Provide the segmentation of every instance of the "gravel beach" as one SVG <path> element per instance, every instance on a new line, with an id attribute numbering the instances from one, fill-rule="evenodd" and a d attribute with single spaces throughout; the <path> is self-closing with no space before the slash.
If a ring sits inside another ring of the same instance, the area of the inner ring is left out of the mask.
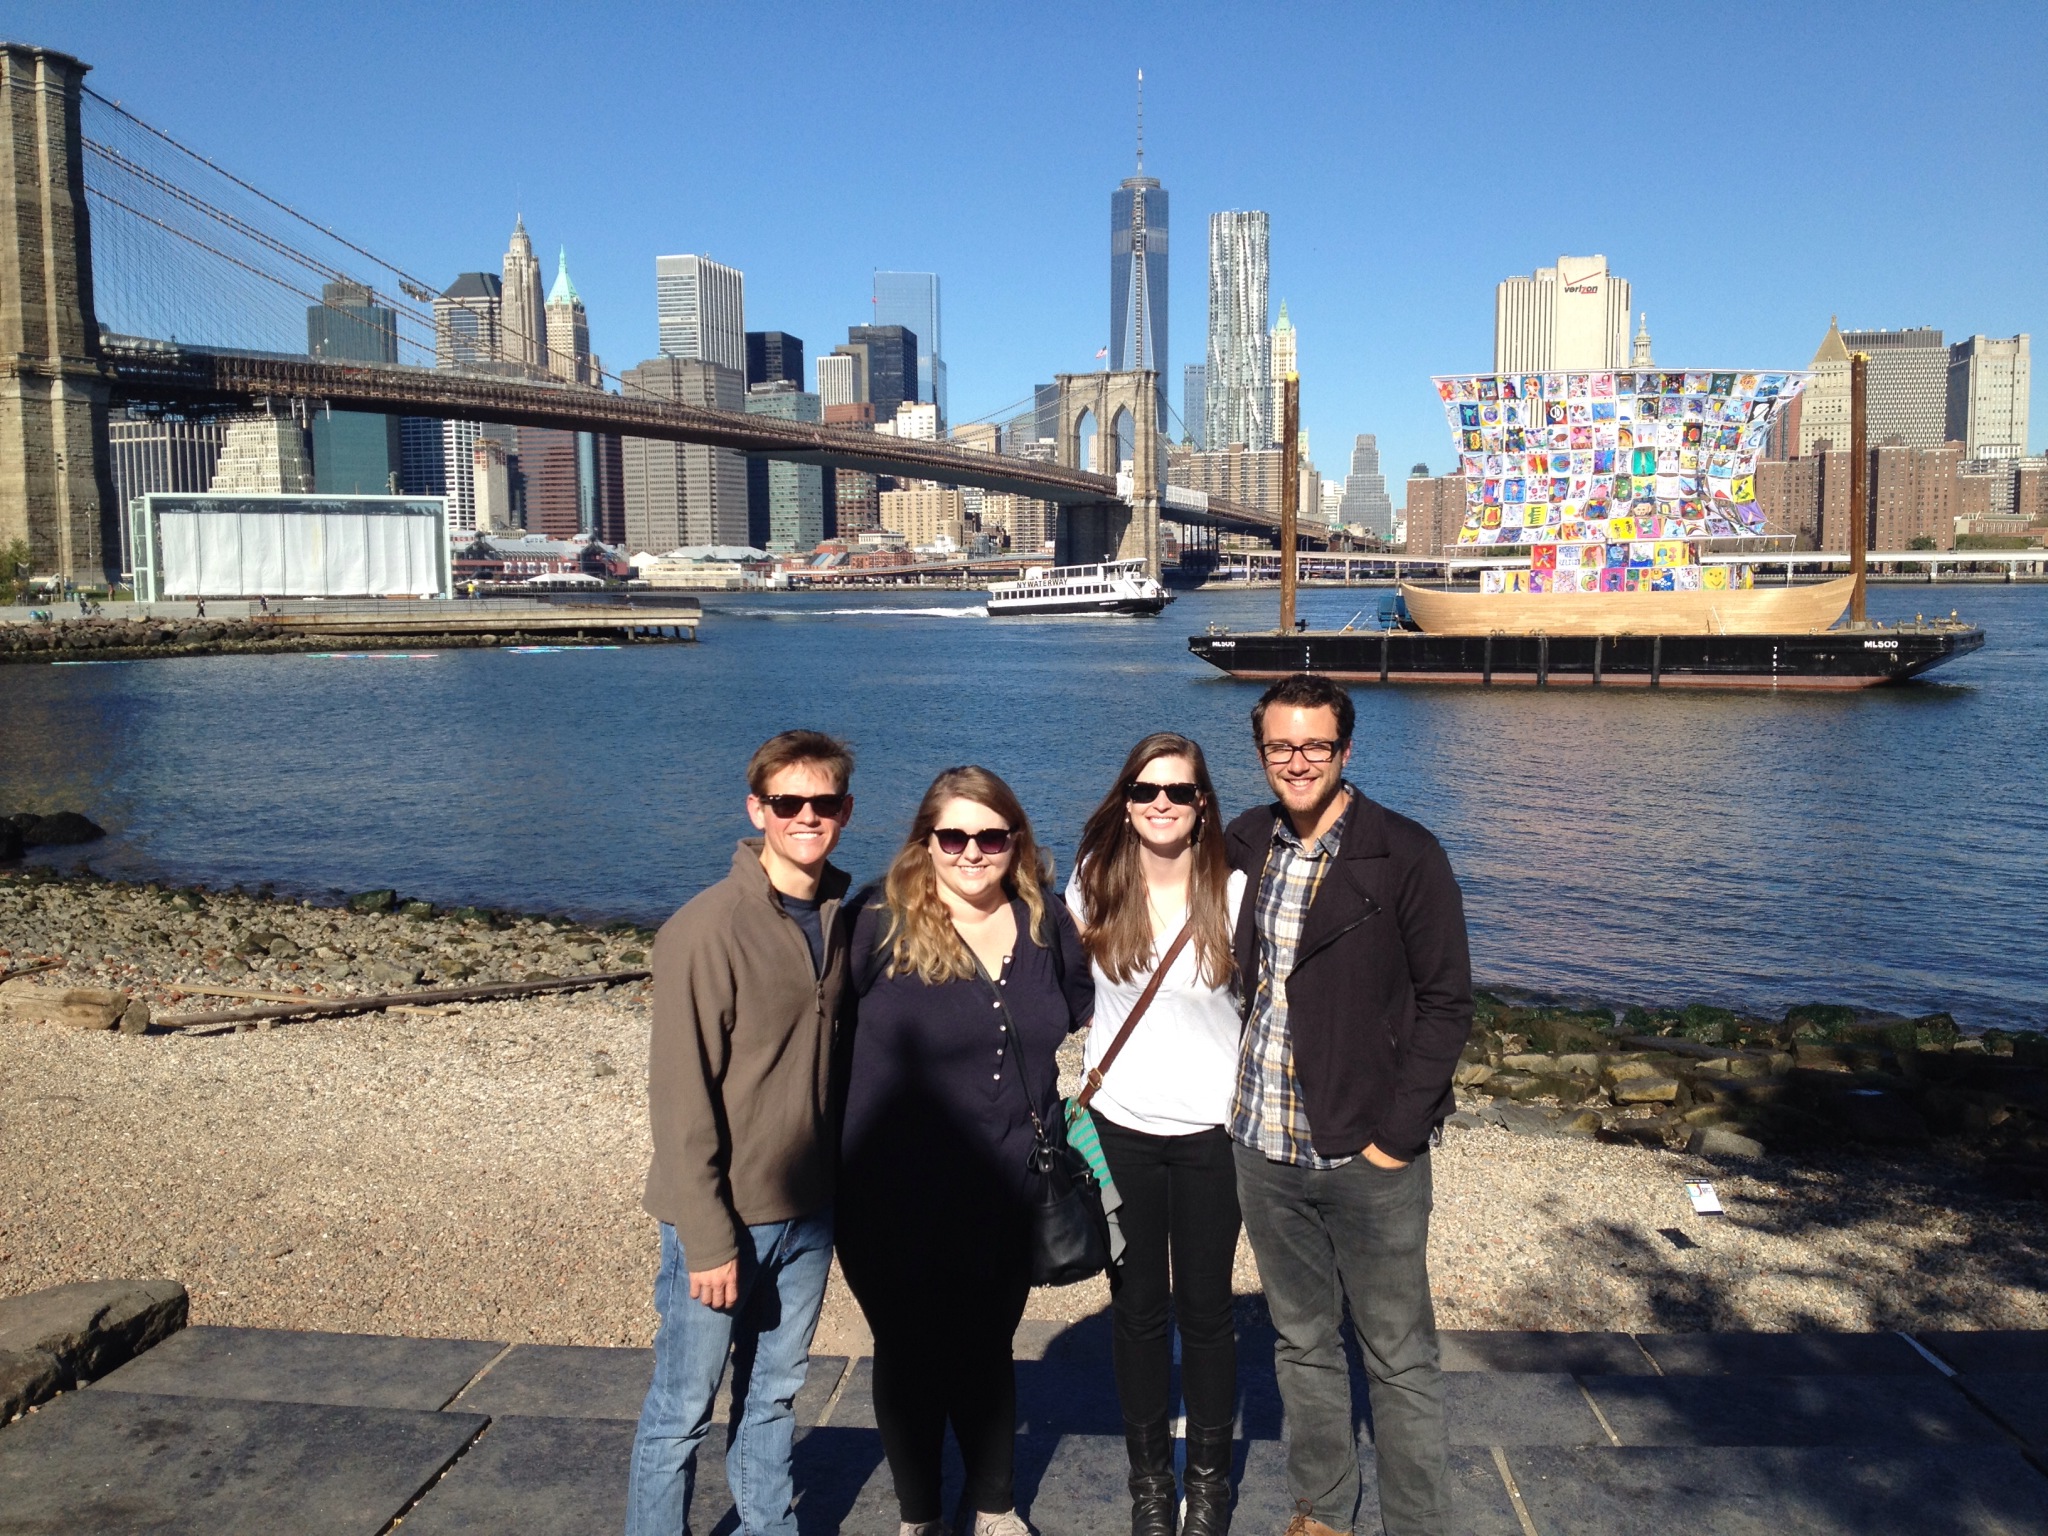
<path id="1" fill-rule="evenodd" d="M 0 1295 L 96 1276 L 172 1276 L 189 1286 L 193 1322 L 593 1344 L 646 1344 L 653 1330 L 654 1227 L 638 1206 L 646 1159 L 646 987 L 304 1022 L 212 1038 L 0 1024 Z M 2048 1242 L 2039 1204 L 1995 1198 L 1948 1152 L 1856 1152 L 1718 1163 L 1682 1153 L 1483 1128 L 1450 1131 L 1436 1157 L 1432 1266 L 1443 1327 L 1653 1330 L 2048 1326 Z M 426 985 L 616 968 L 640 962 L 646 937 L 543 924 L 370 915 L 220 896 L 175 907 L 170 892 L 0 879 L 0 966 L 62 958 L 46 982 L 130 989 L 163 1016 L 238 1003 L 180 991 L 201 985 L 259 990 L 388 991 L 408 975 Z M 816 1347 L 841 1354 L 866 1347 L 858 1311 L 835 1283 Z M 1106 1305 L 1101 1281 L 1032 1296 L 1030 1317 L 1072 1321 Z M 1714 1180 L 1727 1216 L 1694 1216 L 1682 1184 Z M 1257 1268 L 1241 1248 L 1237 1287 L 1256 1313 Z"/>

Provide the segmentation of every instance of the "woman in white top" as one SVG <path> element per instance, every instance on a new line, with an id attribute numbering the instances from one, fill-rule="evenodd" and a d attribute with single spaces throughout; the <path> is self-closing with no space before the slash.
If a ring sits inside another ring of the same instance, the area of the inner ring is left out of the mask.
<path id="1" fill-rule="evenodd" d="M 1221 1536 L 1228 1530 L 1236 1378 L 1231 1279 L 1240 1221 L 1232 1149 L 1226 1132 L 1236 1080 L 1241 1015 L 1233 989 L 1232 937 L 1246 878 L 1229 870 L 1222 844 L 1223 822 L 1200 746 L 1185 737 L 1163 732 L 1141 740 L 1086 826 L 1067 895 L 1092 962 L 1096 1004 L 1085 1057 L 1091 1073 L 1098 1070 L 1165 954 L 1189 931 L 1148 1008 L 1101 1080 L 1090 1107 L 1121 1202 L 1119 1221 L 1128 1246 L 1112 1277 L 1114 1363 L 1130 1458 L 1133 1536 L 1174 1536 L 1177 1512 L 1171 1431 L 1169 1302 L 1180 1332 L 1182 1395 L 1187 1407 L 1186 1536 Z"/>

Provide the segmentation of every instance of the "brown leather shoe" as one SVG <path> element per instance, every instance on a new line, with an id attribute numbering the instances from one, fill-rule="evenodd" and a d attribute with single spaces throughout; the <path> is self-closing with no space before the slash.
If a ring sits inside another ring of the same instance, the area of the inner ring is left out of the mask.
<path id="1" fill-rule="evenodd" d="M 1297 1500 L 1296 1511 L 1285 1530 L 1284 1536 L 1349 1536 L 1313 1518 L 1310 1503 L 1305 1500 Z"/>

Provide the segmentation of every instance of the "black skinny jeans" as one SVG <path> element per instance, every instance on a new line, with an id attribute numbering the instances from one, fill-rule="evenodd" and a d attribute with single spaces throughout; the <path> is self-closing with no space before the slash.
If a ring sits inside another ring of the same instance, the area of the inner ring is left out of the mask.
<path id="1" fill-rule="evenodd" d="M 903 1521 L 918 1524 L 941 1519 L 942 1447 L 949 1421 L 962 1452 L 966 1500 L 976 1512 L 995 1514 L 1012 1510 L 1016 1411 L 1012 1341 L 1029 1289 L 1021 1274 L 958 1275 L 935 1287 L 928 1276 L 882 1266 L 845 1264 L 849 1282 L 868 1320 L 875 1339 L 873 1391 L 876 1419 Z"/>
<path id="2" fill-rule="evenodd" d="M 1217 1429 L 1234 1422 L 1237 1377 L 1231 1276 L 1241 1222 L 1231 1141 L 1221 1127 L 1181 1136 L 1155 1136 L 1127 1129 L 1098 1116 L 1095 1125 L 1122 1204 L 1118 1217 L 1127 1245 L 1122 1263 L 1111 1270 L 1114 1364 L 1123 1417 L 1143 1424 L 1171 1414 L 1169 1304 L 1180 1333 L 1182 1393 L 1192 1425 Z"/>

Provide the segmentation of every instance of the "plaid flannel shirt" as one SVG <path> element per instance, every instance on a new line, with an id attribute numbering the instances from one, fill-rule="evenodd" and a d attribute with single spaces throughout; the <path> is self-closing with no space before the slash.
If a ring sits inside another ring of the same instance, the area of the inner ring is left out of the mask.
<path id="1" fill-rule="evenodd" d="M 1275 1161 L 1321 1169 L 1340 1167 L 1352 1158 L 1326 1158 L 1315 1152 L 1294 1066 L 1285 984 L 1294 966 L 1295 953 L 1310 905 L 1339 852 L 1354 798 L 1334 825 L 1312 844 L 1305 845 L 1284 815 L 1276 818 L 1273 838 L 1257 892 L 1255 918 L 1260 958 L 1259 974 L 1241 1043 L 1237 1085 L 1230 1131 L 1233 1140 Z"/>

